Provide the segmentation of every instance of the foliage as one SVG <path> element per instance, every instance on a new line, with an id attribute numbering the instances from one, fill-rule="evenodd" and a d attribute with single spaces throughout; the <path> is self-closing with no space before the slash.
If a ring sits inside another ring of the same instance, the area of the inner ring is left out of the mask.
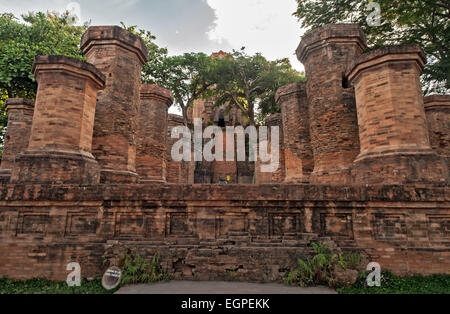
<path id="1" fill-rule="evenodd" d="M 141 283 L 151 283 L 170 280 L 170 277 L 166 273 L 162 267 L 160 263 L 160 258 L 158 253 L 153 256 L 151 262 L 149 262 L 135 251 L 128 250 L 123 253 L 121 264 L 122 272 L 121 285 Z"/>
<path id="2" fill-rule="evenodd" d="M 338 293 L 343 294 L 450 294 L 450 275 L 433 275 L 425 277 L 419 276 L 401 278 L 396 276 L 389 272 L 383 272 L 382 274 L 381 287 L 368 287 L 366 284 L 366 278 L 365 273 L 352 287 L 342 287 L 337 289 Z"/>
<path id="3" fill-rule="evenodd" d="M 298 9 L 294 14 L 301 20 L 302 26 L 308 29 L 316 28 L 331 23 L 340 23 L 345 22 L 358 23 L 363 29 L 367 35 L 369 48 L 375 48 L 387 45 L 406 44 L 414 43 L 422 46 L 429 57 L 429 63 L 424 71 L 423 80 L 426 86 L 425 93 L 437 92 L 446 93 L 450 88 L 450 38 L 449 34 L 450 28 L 450 6 L 447 1 L 435 0 L 377 0 L 381 10 L 381 26 L 368 26 L 367 19 L 374 11 L 373 7 L 367 6 L 372 0 L 365 1 L 349 0 L 334 1 L 326 0 L 298 0 Z"/>
<path id="4" fill-rule="evenodd" d="M 23 22 L 19 21 L 13 14 L 0 14 L 0 88 L 6 89 L 9 97 L 15 97 L 34 98 L 36 91 L 36 83 L 33 76 L 32 70 L 32 66 L 35 56 L 40 55 L 64 55 L 79 59 L 83 59 L 79 46 L 81 37 L 88 25 L 80 26 L 75 26 L 70 24 L 70 16 L 68 12 L 61 15 L 54 13 L 43 13 L 39 12 L 26 15 L 22 15 Z"/>
<path id="5" fill-rule="evenodd" d="M 118 289 L 109 291 L 104 289 L 101 283 L 101 279 L 96 279 L 92 281 L 82 280 L 80 287 L 69 287 L 66 282 L 55 282 L 42 279 L 36 279 L 24 281 L 18 281 L 4 278 L 0 280 L 0 294 L 112 294 Z"/>
<path id="6" fill-rule="evenodd" d="M 143 66 L 142 75 L 142 82 L 146 84 L 158 84 L 160 79 L 166 75 L 167 75 L 168 69 L 165 61 L 168 56 L 168 52 L 167 48 L 163 48 L 158 46 L 155 42 L 156 38 L 149 30 L 139 29 L 136 25 L 132 26 L 127 26 L 121 21 L 121 26 L 125 29 L 142 38 L 148 50 L 149 54 L 148 62 Z"/>
<path id="7" fill-rule="evenodd" d="M 341 267 L 343 269 L 354 269 L 360 265 L 364 261 L 364 257 L 358 253 L 336 253 L 321 243 L 311 243 L 315 254 L 313 257 L 306 260 L 298 259 L 298 263 L 297 268 L 290 272 L 284 279 L 285 284 L 304 287 L 313 286 L 320 284 L 325 284 L 331 287 L 335 287 L 340 285 L 335 276 L 334 272 L 337 267 Z"/>
<path id="8" fill-rule="evenodd" d="M 286 84 L 294 82 L 298 82 L 304 79 L 300 74 L 292 68 L 288 59 L 284 59 L 273 61 L 269 61 L 259 53 L 252 56 L 246 54 L 244 47 L 239 51 L 233 51 L 229 58 L 217 59 L 217 73 L 214 88 L 208 91 L 208 97 L 215 100 L 215 106 L 221 106 L 227 104 L 239 108 L 244 115 L 253 126 L 258 121 L 262 121 L 268 114 L 272 113 L 279 112 L 280 108 L 275 104 L 275 94 L 278 88 Z M 259 107 L 258 113 L 258 117 L 255 117 L 256 107 Z"/>
<path id="9" fill-rule="evenodd" d="M 172 91 L 177 105 L 182 112 L 185 125 L 188 125 L 187 115 L 188 109 L 193 106 L 194 101 L 200 98 L 207 89 L 211 87 L 217 76 L 216 67 L 217 61 L 203 53 L 186 53 L 179 56 L 172 56 L 162 59 L 156 70 L 152 72 L 144 68 L 143 79 L 145 83 L 155 83 Z"/>
<path id="10" fill-rule="evenodd" d="M 40 55 L 64 55 L 79 59 L 83 59 L 79 46 L 80 40 L 82 35 L 87 28 L 87 24 L 83 26 L 75 26 L 70 24 L 70 16 L 68 12 L 59 15 L 54 13 L 43 13 L 39 12 L 21 16 L 23 21 L 18 20 L 14 15 L 5 13 L 0 15 L 0 147 L 2 147 L 5 129 L 7 124 L 7 118 L 4 101 L 8 97 L 12 98 L 19 97 L 34 99 L 36 94 L 37 85 L 32 72 L 32 67 L 35 56 Z"/>

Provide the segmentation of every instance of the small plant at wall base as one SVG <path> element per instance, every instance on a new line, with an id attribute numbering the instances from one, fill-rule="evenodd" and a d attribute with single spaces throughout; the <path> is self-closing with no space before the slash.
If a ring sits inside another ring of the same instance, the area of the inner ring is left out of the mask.
<path id="1" fill-rule="evenodd" d="M 311 243 L 314 251 L 314 256 L 306 260 L 298 259 L 298 263 L 297 268 L 292 271 L 284 278 L 284 282 L 289 285 L 305 287 L 325 284 L 333 288 L 353 284 L 357 279 L 359 274 L 358 269 L 362 269 L 365 259 L 360 253 L 337 253 L 332 250 L 321 243 Z"/>
<path id="2" fill-rule="evenodd" d="M 167 281 L 171 279 L 169 275 L 165 271 L 162 267 L 160 263 L 160 257 L 158 253 L 155 254 L 150 262 L 147 260 L 134 250 L 127 250 L 123 252 L 123 256 L 121 259 L 120 266 L 122 270 L 121 285 L 143 283 L 152 283 L 162 281 Z"/>

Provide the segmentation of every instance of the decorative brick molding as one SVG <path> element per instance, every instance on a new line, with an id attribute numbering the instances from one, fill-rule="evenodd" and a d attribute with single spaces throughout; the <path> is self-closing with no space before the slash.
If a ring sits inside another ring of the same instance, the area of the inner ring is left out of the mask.
<path id="1" fill-rule="evenodd" d="M 425 56 L 421 48 L 415 45 L 403 46 L 384 47 L 363 55 L 356 60 L 348 74 L 348 79 L 355 87 L 360 135 L 361 151 L 355 163 L 354 173 L 357 183 L 369 183 L 400 184 L 417 182 L 444 183 L 448 180 L 448 168 L 439 156 L 431 150 L 419 76 L 425 63 Z"/>

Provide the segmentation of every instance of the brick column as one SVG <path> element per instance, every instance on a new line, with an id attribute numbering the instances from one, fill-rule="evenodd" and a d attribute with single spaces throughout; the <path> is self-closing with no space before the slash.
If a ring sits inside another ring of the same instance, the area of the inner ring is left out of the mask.
<path id="1" fill-rule="evenodd" d="M 280 106 L 281 110 L 284 138 L 283 136 L 285 164 L 285 183 L 305 183 L 309 182 L 309 177 L 314 167 L 314 162 L 310 139 L 309 117 L 306 90 L 306 83 L 294 83 L 281 87 L 276 94 L 276 103 Z"/>
<path id="2" fill-rule="evenodd" d="M 261 164 L 269 164 L 267 163 L 262 163 L 260 159 L 259 150 L 259 146 L 255 145 L 254 151 L 258 153 L 258 157 L 255 163 L 255 184 L 271 184 L 280 183 L 284 182 L 285 178 L 285 160 L 283 140 L 284 136 L 283 132 L 282 119 L 281 114 L 272 114 L 265 119 L 265 124 L 268 129 L 268 142 L 267 146 L 270 151 L 271 143 L 271 126 L 278 126 L 279 128 L 280 141 L 279 146 L 279 165 L 278 169 L 274 172 L 261 172 Z M 258 142 L 259 144 L 263 141 L 258 137 Z M 257 136 L 259 137 L 259 131 Z"/>
<path id="3" fill-rule="evenodd" d="M 33 67 L 33 72 L 38 83 L 38 87 L 34 115 L 28 149 L 17 157 L 11 178 L 12 182 L 37 183 L 71 183 L 94 184 L 99 183 L 99 171 L 98 164 L 91 153 L 93 128 L 97 93 L 104 87 L 105 77 L 91 64 L 63 56 L 40 56 L 35 59 Z"/>
<path id="4" fill-rule="evenodd" d="M 304 36 L 297 50 L 297 58 L 304 64 L 307 78 L 307 89 L 310 123 L 310 129 L 311 143 L 314 155 L 315 168 L 311 176 L 311 182 L 327 184 L 346 184 L 352 182 L 350 171 L 351 166 L 359 151 L 358 127 L 355 102 L 350 98 L 352 91 L 346 90 L 346 82 L 344 76 L 346 68 L 355 58 L 362 54 L 366 47 L 365 35 L 357 24 L 338 24 L 324 26 L 308 33 Z"/>
<path id="5" fill-rule="evenodd" d="M 450 95 L 432 95 L 424 98 L 425 111 L 427 120 L 431 146 L 441 157 L 445 159 L 450 171 Z"/>
<path id="6" fill-rule="evenodd" d="M 136 159 L 136 168 L 141 181 L 145 182 L 152 181 L 166 182 L 167 173 L 166 164 L 166 157 L 168 121 L 168 108 L 172 105 L 174 100 L 170 91 L 156 85 L 141 85 L 140 92 L 140 104 L 138 136 L 139 140 Z"/>
<path id="7" fill-rule="evenodd" d="M 34 101 L 29 99 L 17 98 L 11 98 L 6 100 L 5 106 L 8 114 L 8 121 L 6 133 L 4 140 L 4 146 L 1 165 L 0 176 L 3 179 L 8 181 L 11 175 L 11 171 L 14 167 L 15 159 L 18 155 L 27 149 L 29 142 L 34 111 Z"/>
<path id="8" fill-rule="evenodd" d="M 446 165 L 440 157 L 431 149 L 420 81 L 420 73 L 424 66 L 426 58 L 421 48 L 415 44 L 407 46 L 385 47 L 360 56 L 355 62 L 348 74 L 349 80 L 355 87 L 360 133 L 361 151 L 355 163 L 354 171 L 357 183 L 366 184 L 401 184 L 417 182 L 445 182 L 448 176 L 448 170 Z"/>
<path id="9" fill-rule="evenodd" d="M 89 28 L 82 38 L 81 47 L 88 61 L 96 66 L 106 77 L 106 88 L 98 95 L 94 129 L 93 152 L 101 167 L 101 182 L 105 183 L 112 182 L 136 182 L 138 178 L 136 171 L 137 117 L 139 102 L 141 75 L 142 68 L 148 59 L 148 51 L 142 39 L 128 31 L 116 26 L 100 26 Z"/>

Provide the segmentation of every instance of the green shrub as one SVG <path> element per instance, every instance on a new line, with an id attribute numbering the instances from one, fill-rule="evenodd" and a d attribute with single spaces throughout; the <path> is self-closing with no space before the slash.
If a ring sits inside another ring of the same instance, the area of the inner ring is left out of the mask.
<path id="1" fill-rule="evenodd" d="M 162 267 L 160 263 L 160 257 L 158 253 L 155 254 L 150 262 L 134 251 L 125 251 L 122 259 L 121 266 L 122 270 L 121 285 L 141 283 L 151 283 L 170 280 L 170 278 Z"/>
<path id="2" fill-rule="evenodd" d="M 304 287 L 313 286 L 320 284 L 325 284 L 331 287 L 335 287 L 340 285 L 336 278 L 334 272 L 337 267 L 341 267 L 343 269 L 355 269 L 364 261 L 364 257 L 358 253 L 352 253 L 340 254 L 334 252 L 323 244 L 321 243 L 310 243 L 313 249 L 315 254 L 313 257 L 306 260 L 298 259 L 297 268 L 290 272 L 284 279 L 285 284 Z"/>

